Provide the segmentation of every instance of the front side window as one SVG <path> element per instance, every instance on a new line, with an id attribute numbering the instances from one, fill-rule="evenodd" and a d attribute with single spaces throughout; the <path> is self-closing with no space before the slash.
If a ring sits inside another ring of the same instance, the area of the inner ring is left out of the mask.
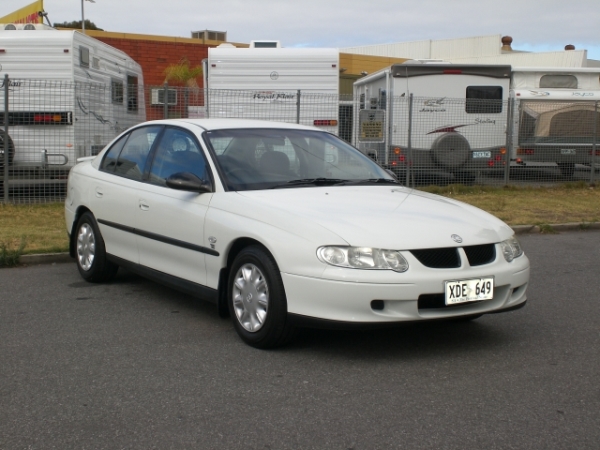
<path id="1" fill-rule="evenodd" d="M 195 138 L 187 131 L 175 128 L 167 128 L 160 141 L 157 146 L 151 168 L 149 181 L 154 184 L 165 186 L 167 178 L 177 173 L 187 172 L 196 175 L 199 179 L 208 180 L 207 164 L 204 155 Z"/>
<path id="2" fill-rule="evenodd" d="M 149 126 L 136 129 L 130 135 L 120 153 L 115 171 L 116 174 L 138 181 L 142 180 L 147 158 L 154 142 L 162 127 L 158 126 Z"/>
<path id="3" fill-rule="evenodd" d="M 503 108 L 503 88 L 500 86 L 468 86 L 466 89 L 466 95 L 465 112 L 471 114 L 494 114 L 501 113 Z"/>

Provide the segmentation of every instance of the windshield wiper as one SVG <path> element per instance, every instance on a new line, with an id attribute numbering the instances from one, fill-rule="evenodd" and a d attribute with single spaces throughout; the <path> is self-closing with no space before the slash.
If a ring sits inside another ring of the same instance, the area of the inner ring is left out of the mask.
<path id="1" fill-rule="evenodd" d="M 394 179 L 383 178 L 374 178 L 370 179 L 352 180 L 347 180 L 344 184 L 348 185 L 355 184 L 402 184 L 398 181 Z"/>
<path id="2" fill-rule="evenodd" d="M 279 184 L 272 187 L 272 189 L 286 187 L 291 187 L 307 185 L 322 186 L 328 186 L 347 183 L 349 180 L 330 178 L 322 178 L 311 178 L 292 180 L 287 182 L 283 184 Z"/>

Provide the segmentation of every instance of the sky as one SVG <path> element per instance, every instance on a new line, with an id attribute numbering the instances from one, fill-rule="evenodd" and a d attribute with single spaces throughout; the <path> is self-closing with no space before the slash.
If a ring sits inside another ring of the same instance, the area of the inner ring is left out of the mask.
<path id="1" fill-rule="evenodd" d="M 272 39 L 281 41 L 284 47 L 343 47 L 434 39 L 447 39 L 498 34 L 513 36 L 513 50 L 534 51 L 562 51 L 565 45 L 572 44 L 579 50 L 588 49 L 588 58 L 600 60 L 600 0 L 325 0 L 215 0 L 209 1 L 187 0 L 97 0 L 93 3 L 85 0 L 85 18 L 106 31 L 186 37 L 191 37 L 191 31 L 206 30 L 227 31 L 228 41 L 246 43 L 258 39 Z M 52 23 L 81 20 L 81 0 L 44 0 L 44 7 Z M 29 4 L 34 0 L 0 0 L 0 17 Z"/>

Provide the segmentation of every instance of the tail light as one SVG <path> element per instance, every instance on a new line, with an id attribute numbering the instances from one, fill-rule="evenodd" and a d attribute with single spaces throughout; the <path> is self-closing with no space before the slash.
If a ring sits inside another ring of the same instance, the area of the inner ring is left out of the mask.
<path id="1" fill-rule="evenodd" d="M 313 124 L 315 125 L 313 126 L 336 126 L 338 125 L 338 121 L 336 120 L 314 120 Z"/>

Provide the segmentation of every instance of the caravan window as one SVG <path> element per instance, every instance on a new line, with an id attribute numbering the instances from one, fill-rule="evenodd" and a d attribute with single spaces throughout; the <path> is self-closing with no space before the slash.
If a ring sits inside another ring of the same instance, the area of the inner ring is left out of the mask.
<path id="1" fill-rule="evenodd" d="M 123 104 L 124 98 L 124 84 L 122 81 L 118 80 L 111 80 L 111 97 L 112 103 L 114 103 Z"/>
<path id="2" fill-rule="evenodd" d="M 127 87 L 128 91 L 127 104 L 127 110 L 130 112 L 138 112 L 138 77 L 134 76 L 127 76 Z"/>
<path id="3" fill-rule="evenodd" d="M 540 79 L 540 88 L 554 88 L 577 89 L 578 87 L 577 78 L 573 75 L 560 74 L 558 75 L 543 75 Z"/>
<path id="4" fill-rule="evenodd" d="M 466 98 L 465 109 L 468 114 L 494 114 L 501 113 L 503 108 L 502 98 L 503 92 L 503 88 L 500 86 L 468 86 L 466 89 Z"/>
<path id="5" fill-rule="evenodd" d="M 90 59 L 89 48 L 81 46 L 79 47 L 80 59 L 80 66 L 82 67 L 86 67 L 86 68 L 90 66 Z"/>

